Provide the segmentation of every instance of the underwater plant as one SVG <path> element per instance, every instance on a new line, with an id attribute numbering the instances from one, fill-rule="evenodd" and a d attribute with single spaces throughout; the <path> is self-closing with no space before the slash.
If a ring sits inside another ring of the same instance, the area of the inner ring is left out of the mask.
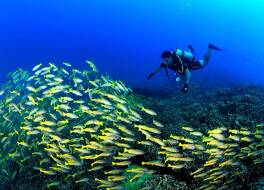
<path id="1" fill-rule="evenodd" d="M 123 183 L 122 186 L 123 186 L 125 190 L 135 190 L 139 189 L 139 188 L 147 179 L 152 177 L 152 172 L 147 169 L 147 168 L 135 165 L 132 165 L 128 167 L 124 174 L 127 178 L 127 182 Z"/>

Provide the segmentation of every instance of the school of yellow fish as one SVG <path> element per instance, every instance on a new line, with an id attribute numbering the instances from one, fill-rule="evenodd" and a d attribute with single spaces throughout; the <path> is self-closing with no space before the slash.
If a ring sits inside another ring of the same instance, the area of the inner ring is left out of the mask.
<path id="1" fill-rule="evenodd" d="M 142 115 L 156 116 L 155 112 L 146 108 L 136 101 L 132 94 L 132 90 L 128 88 L 120 81 L 113 81 L 107 76 L 99 76 L 97 68 L 91 61 L 87 61 L 89 69 L 82 71 L 73 68 L 70 63 L 63 62 L 62 68 L 51 63 L 47 66 L 39 64 L 34 67 L 31 73 L 20 69 L 10 74 L 11 80 L 2 85 L 1 96 L 1 146 L 0 165 L 4 172 L 3 175 L 8 183 L 24 172 L 32 176 L 37 172 L 42 175 L 53 176 L 46 182 L 48 188 L 61 185 L 60 177 L 64 176 L 64 181 L 69 179 L 78 184 L 89 182 L 92 175 L 100 188 L 117 189 L 119 185 L 125 178 L 122 174 L 131 163 L 131 159 L 145 153 L 139 148 L 143 145 L 150 145 L 156 141 L 160 141 L 156 135 L 160 133 L 158 127 L 163 126 L 157 121 L 153 120 L 153 126 L 144 125 Z M 16 162 L 21 168 L 19 173 L 11 171 L 7 161 Z M 128 171 L 136 174 L 135 179 L 146 173 L 154 173 L 142 166 L 142 170 Z"/>
<path id="2" fill-rule="evenodd" d="M 263 140 L 264 133 L 263 124 L 257 124 L 255 133 L 245 128 L 229 130 L 224 127 L 217 128 L 209 131 L 207 136 L 196 130 L 187 126 L 181 128 L 186 135 L 179 135 L 173 134 L 167 139 L 161 139 L 160 135 L 164 126 L 155 119 L 156 112 L 143 106 L 133 94 L 132 90 L 119 81 L 111 80 L 107 75 L 99 75 L 98 70 L 91 61 L 86 61 L 89 68 L 83 71 L 76 69 L 69 63 L 65 62 L 60 66 L 50 63 L 46 66 L 38 64 L 29 72 L 19 69 L 9 75 L 10 80 L 2 85 L 0 93 L 0 143 L 0 163 L 2 183 L 12 183 L 17 178 L 26 173 L 28 177 L 33 176 L 45 176 L 46 188 L 57 188 L 68 180 L 72 187 L 88 185 L 92 179 L 99 189 L 106 189 L 110 190 L 123 189 L 122 183 L 128 180 L 123 172 L 129 172 L 135 174 L 131 181 L 138 179 L 143 175 L 156 173 L 153 168 L 160 167 L 171 168 L 175 171 L 190 167 L 190 163 L 197 163 L 206 160 L 202 167 L 190 173 L 194 180 L 199 180 L 201 185 L 198 189 L 229 189 L 237 179 L 242 170 L 244 159 L 252 158 L 254 164 L 260 164 L 264 161 Z M 150 146 L 158 146 L 157 160 L 141 161 L 141 168 L 126 170 L 136 158 L 142 158 Z M 146 117 L 151 118 L 152 123 L 144 123 Z"/>

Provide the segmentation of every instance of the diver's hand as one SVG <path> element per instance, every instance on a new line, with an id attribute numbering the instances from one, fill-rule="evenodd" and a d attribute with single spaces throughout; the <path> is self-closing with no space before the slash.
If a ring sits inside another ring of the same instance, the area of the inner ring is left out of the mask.
<path id="1" fill-rule="evenodd" d="M 188 89 L 188 84 L 184 84 L 183 89 L 182 88 L 183 93 L 187 93 L 189 88 Z"/>
<path id="2" fill-rule="evenodd" d="M 155 73 L 150 73 L 147 78 L 148 80 L 155 75 L 153 74 Z"/>

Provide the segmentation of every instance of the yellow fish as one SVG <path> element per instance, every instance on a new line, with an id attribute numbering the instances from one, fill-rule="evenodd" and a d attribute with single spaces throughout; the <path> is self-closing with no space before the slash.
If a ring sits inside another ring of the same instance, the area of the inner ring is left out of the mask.
<path id="1" fill-rule="evenodd" d="M 130 149 L 124 148 L 124 152 L 127 153 L 133 154 L 136 155 L 140 155 L 144 154 L 144 152 L 138 149 Z"/>
<path id="2" fill-rule="evenodd" d="M 180 169 L 184 167 L 186 165 L 182 164 L 172 165 L 173 164 L 168 164 L 167 168 L 168 167 L 169 167 L 173 169 Z"/>
<path id="3" fill-rule="evenodd" d="M 158 114 L 156 112 L 150 109 L 149 109 L 142 107 L 141 110 L 146 113 L 153 116 L 156 116 Z"/>
<path id="4" fill-rule="evenodd" d="M 153 119 L 153 124 L 158 127 L 163 128 L 165 126 L 163 124 Z"/>
<path id="5" fill-rule="evenodd" d="M 145 125 L 139 125 L 135 124 L 134 127 L 136 128 L 140 128 L 138 129 L 144 130 L 157 134 L 161 134 L 161 131 L 157 130 L 159 129 L 149 127 Z"/>
<path id="6" fill-rule="evenodd" d="M 192 135 L 197 136 L 201 137 L 199 136 L 203 136 L 203 134 L 202 133 L 197 131 L 194 131 L 189 133 Z"/>
<path id="7" fill-rule="evenodd" d="M 108 181 L 114 182 L 119 181 L 125 180 L 126 178 L 126 176 L 108 176 Z"/>
<path id="8" fill-rule="evenodd" d="M 223 141 L 225 140 L 225 136 L 220 133 L 210 133 L 209 136 L 211 136 L 218 140 Z"/>
<path id="9" fill-rule="evenodd" d="M 62 64 L 68 67 L 71 67 L 72 65 L 70 63 L 66 62 L 62 62 Z"/>
<path id="10" fill-rule="evenodd" d="M 183 126 L 182 129 L 187 130 L 185 131 L 193 132 L 195 130 L 192 128 L 187 126 Z"/>
<path id="11" fill-rule="evenodd" d="M 62 113 L 63 116 L 73 119 L 77 119 L 79 117 L 75 114 L 73 113 L 69 113 L 65 112 L 67 113 Z"/>
<path id="12" fill-rule="evenodd" d="M 30 102 L 34 105 L 38 105 L 38 104 L 32 96 L 27 96 Z"/>
<path id="13" fill-rule="evenodd" d="M 147 145 L 148 146 L 152 146 L 154 144 L 152 142 L 148 141 L 137 141 L 137 144 Z"/>
<path id="14" fill-rule="evenodd" d="M 32 71 L 36 71 L 38 69 L 42 66 L 42 63 L 39 64 L 34 67 L 33 67 Z"/>
<path id="15" fill-rule="evenodd" d="M 127 166 L 131 164 L 131 161 L 123 161 L 121 162 L 112 162 L 112 165 L 115 166 Z"/>
<path id="16" fill-rule="evenodd" d="M 19 142 L 18 140 L 17 144 L 25 147 L 30 147 L 30 145 L 26 142 L 23 141 Z"/>
<path id="17" fill-rule="evenodd" d="M 113 170 L 112 170 L 104 172 L 104 174 L 108 174 L 106 175 L 111 174 L 118 174 L 123 172 L 123 170 L 119 169 L 115 169 Z"/>
<path id="18" fill-rule="evenodd" d="M 128 129 L 126 129 L 128 128 L 123 125 L 117 125 L 117 128 L 121 131 L 129 135 L 134 136 L 134 133 Z"/>
<path id="19" fill-rule="evenodd" d="M 195 149 L 195 145 L 193 144 L 185 144 L 179 143 L 179 147 L 182 147 L 185 151 L 186 149 L 189 150 L 194 150 Z"/>
<path id="20" fill-rule="evenodd" d="M 41 125 L 52 126 L 56 126 L 56 123 L 55 122 L 46 120 L 47 121 L 40 122 Z"/>
<path id="21" fill-rule="evenodd" d="M 149 136 L 151 137 L 149 139 L 147 136 L 147 139 L 160 145 L 161 146 L 165 146 L 165 143 L 161 140 L 158 138 Z"/>
<path id="22" fill-rule="evenodd" d="M 200 168 L 195 171 L 190 174 L 192 175 L 197 175 L 195 174 L 199 173 L 205 169 L 203 166 L 202 168 Z"/>
<path id="23" fill-rule="evenodd" d="M 234 160 L 234 159 L 231 159 L 227 160 L 219 164 L 220 167 L 229 166 L 237 166 L 241 165 L 240 162 Z"/>
<path id="24" fill-rule="evenodd" d="M 159 161 L 149 161 L 147 162 L 141 162 L 143 166 L 144 165 L 150 165 L 154 166 L 165 167 L 165 165 Z"/>

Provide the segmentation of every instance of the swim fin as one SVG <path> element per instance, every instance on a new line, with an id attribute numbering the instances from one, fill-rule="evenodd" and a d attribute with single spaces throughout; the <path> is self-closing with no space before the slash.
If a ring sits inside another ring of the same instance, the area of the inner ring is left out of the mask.
<path id="1" fill-rule="evenodd" d="M 213 50 L 222 51 L 227 51 L 225 50 L 224 50 L 214 45 L 209 43 L 208 45 L 208 49 L 209 48 Z"/>

